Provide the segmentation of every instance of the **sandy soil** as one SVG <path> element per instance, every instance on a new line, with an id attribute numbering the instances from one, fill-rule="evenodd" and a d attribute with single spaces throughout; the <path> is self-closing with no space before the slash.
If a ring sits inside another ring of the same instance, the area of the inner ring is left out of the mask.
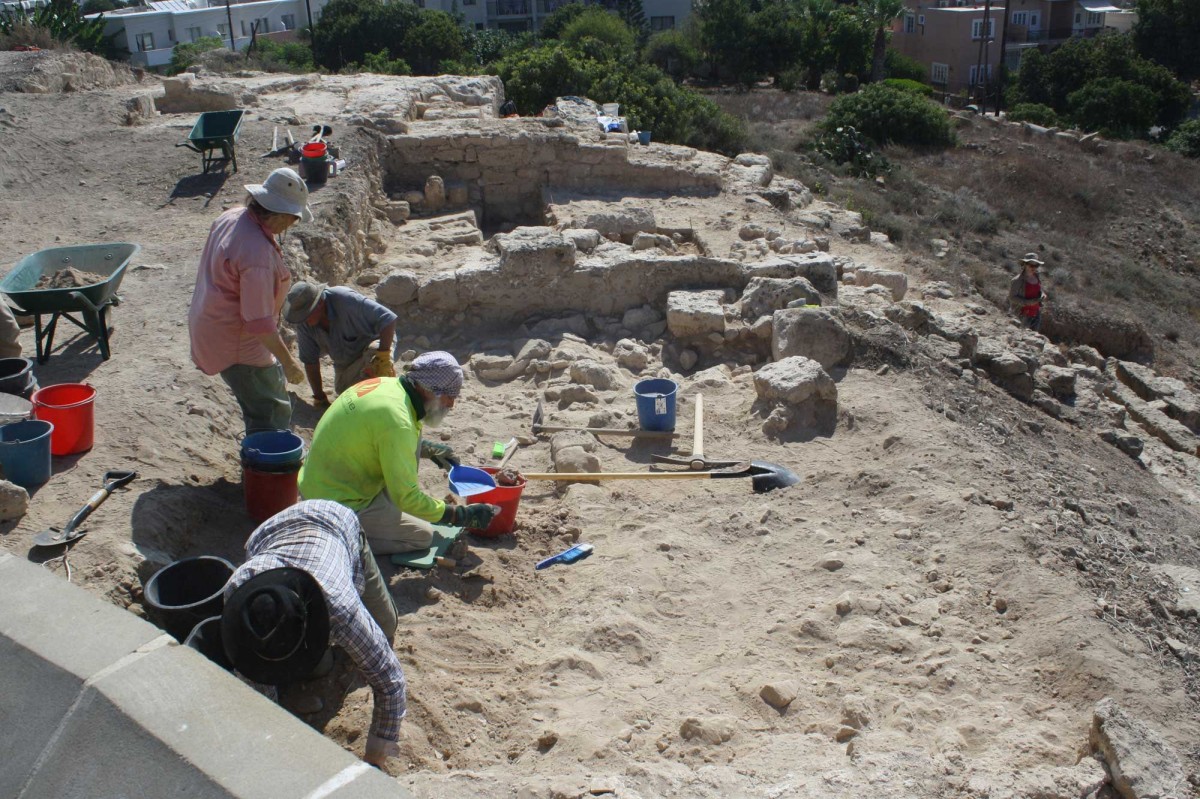
<path id="1" fill-rule="evenodd" d="M 746 481 L 633 482 L 574 487 L 559 495 L 549 483 L 529 484 L 514 537 L 475 541 L 457 570 L 387 572 L 403 616 L 396 643 L 411 686 L 403 755 L 389 769 L 418 796 L 960 797 L 1073 796 L 1097 773 L 1084 756 L 1093 703 L 1112 695 L 1189 757 L 1200 728 L 1181 665 L 1130 615 L 1106 614 L 1098 585 L 1112 583 L 1105 600 L 1137 610 L 1146 596 L 1121 593 L 1153 561 L 1200 567 L 1193 536 L 1199 519 L 1194 467 L 1150 441 L 1143 468 L 1089 432 L 1054 421 L 984 382 L 927 369 L 902 372 L 857 368 L 839 376 L 839 426 L 833 437 L 781 444 L 765 437 L 751 411 L 755 394 L 748 369 L 715 369 L 682 380 L 681 430 L 690 431 L 692 397 L 704 393 L 708 456 L 766 459 L 789 465 L 804 478 L 791 490 L 756 496 Z M 130 88 L 61 95 L 0 95 L 0 217 L 7 221 L 5 264 L 44 247 L 94 241 L 133 241 L 144 247 L 121 287 L 109 362 L 88 341 L 63 329 L 57 351 L 36 373 L 42 385 L 85 380 L 98 389 L 95 449 L 55 463 L 55 475 L 33 498 L 26 518 L 3 526 L 0 546 L 25 557 L 38 530 L 67 520 L 112 468 L 137 468 L 141 477 L 97 511 L 70 557 L 73 581 L 140 614 L 140 581 L 172 559 L 209 552 L 237 560 L 253 524 L 243 513 L 236 441 L 241 421 L 227 388 L 192 367 L 185 321 L 199 253 L 212 219 L 277 164 L 254 157 L 270 147 L 270 125 L 248 116 L 239 150 L 243 171 L 227 180 L 195 178 L 198 157 L 180 148 L 195 115 L 163 115 L 135 128 L 121 125 Z M 451 444 L 482 462 L 492 443 L 524 433 L 543 387 L 525 379 L 486 387 L 473 379 L 445 427 Z M 327 706 L 304 720 L 360 755 L 372 704 L 363 682 L 341 663 L 329 678 L 285 692 L 284 706 L 316 692 Z M 597 450 L 605 470 L 642 469 L 656 448 L 605 439 Z M 594 543 L 596 555 L 573 567 L 534 572 L 533 563 L 577 540 Z M 520 451 L 512 464 L 526 471 L 550 469 L 549 445 L 543 441 Z M 782 712 L 760 699 L 762 686 L 791 681 L 799 696 Z M 306 438 L 317 418 L 306 387 L 298 392 L 295 423 Z M 632 417 L 632 391 L 603 392 L 603 410 Z M 853 252 L 839 241 L 837 250 L 880 264 L 897 256 L 863 245 Z M 465 360 L 478 341 L 432 338 Z M 586 423 L 591 413 L 572 409 L 554 418 Z M 431 467 L 422 479 L 432 492 L 445 488 Z M 1063 503 L 1088 509 L 1087 525 Z M 817 564 L 832 558 L 845 564 L 833 572 Z"/>

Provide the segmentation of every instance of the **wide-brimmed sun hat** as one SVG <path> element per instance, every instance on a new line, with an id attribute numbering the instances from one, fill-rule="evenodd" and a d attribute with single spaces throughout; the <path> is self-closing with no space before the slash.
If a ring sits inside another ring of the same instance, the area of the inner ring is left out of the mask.
<path id="1" fill-rule="evenodd" d="M 308 201 L 309 192 L 307 186 L 296 171 L 290 168 L 283 167 L 273 171 L 262 184 L 249 184 L 244 187 L 260 205 L 270 211 L 298 216 L 305 223 L 312 222 L 313 216 Z"/>
<path id="2" fill-rule="evenodd" d="M 328 285 L 319 283 L 315 284 L 302 281 L 294 284 L 289 291 L 286 297 L 283 309 L 283 314 L 286 321 L 292 324 L 301 324 L 312 314 L 321 300 Z"/>
<path id="3" fill-rule="evenodd" d="M 298 568 L 283 567 L 262 572 L 238 587 L 225 603 L 221 624 L 222 640 L 227 657 L 236 670 L 252 681 L 272 685 L 286 684 L 309 677 L 329 646 L 329 613 L 323 590 L 312 575 Z"/>
<path id="4" fill-rule="evenodd" d="M 1032 252 L 1026 254 L 1020 261 L 1021 264 L 1031 264 L 1039 267 L 1044 266 L 1044 262 L 1039 258 L 1037 253 Z"/>

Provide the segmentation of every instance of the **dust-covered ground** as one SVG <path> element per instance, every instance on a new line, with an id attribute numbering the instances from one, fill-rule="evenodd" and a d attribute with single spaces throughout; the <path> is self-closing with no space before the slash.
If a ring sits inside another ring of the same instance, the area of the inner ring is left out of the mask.
<path id="1" fill-rule="evenodd" d="M 689 451 L 693 398 L 703 393 L 708 457 L 778 461 L 801 475 L 800 485 L 759 496 L 746 480 L 599 483 L 557 492 L 550 481 L 528 484 L 514 536 L 476 541 L 456 568 L 414 573 L 383 566 L 403 615 L 395 643 L 410 685 L 402 754 L 388 769 L 417 796 L 1072 797 L 1100 788 L 1106 774 L 1088 752 L 1094 703 L 1109 695 L 1174 747 L 1194 773 L 1200 724 L 1185 667 L 1196 641 L 1195 616 L 1159 613 L 1159 563 L 1198 567 L 1196 458 L 1172 452 L 1149 436 L 1140 462 L 1101 441 L 1091 429 L 1061 422 L 1011 397 L 970 369 L 853 367 L 838 371 L 838 425 L 833 435 L 786 442 L 763 435 L 750 367 L 732 363 L 674 378 L 681 382 L 679 450 Z M 124 240 L 143 245 L 120 289 L 109 362 L 75 330 L 61 326 L 55 353 L 36 373 L 41 384 L 84 381 L 96 387 L 96 446 L 85 455 L 55 459 L 55 475 L 33 497 L 26 518 L 3 526 L 3 548 L 40 561 L 30 542 L 38 531 L 68 519 L 112 469 L 135 468 L 141 477 L 99 509 L 69 556 L 72 582 L 141 614 L 140 582 L 170 560 L 208 552 L 237 560 L 253 524 L 243 511 L 237 450 L 241 418 L 224 383 L 201 374 L 190 362 L 186 318 L 199 253 L 212 220 L 281 162 L 256 157 L 270 146 L 273 112 L 260 106 L 247 116 L 239 146 L 240 172 L 225 179 L 197 177 L 198 156 L 173 146 L 185 138 L 196 114 L 166 114 L 126 127 L 126 100 L 146 84 L 78 93 L 0 95 L 0 217 L 6 222 L 5 266 L 43 247 Z M 468 370 L 469 382 L 444 431 L 456 450 L 483 464 L 493 442 L 526 435 L 545 377 L 484 385 Z M 314 692 L 326 706 L 304 720 L 360 755 L 371 712 L 370 690 L 341 662 L 329 678 L 285 691 L 285 707 Z M 635 417 L 628 370 L 591 407 L 551 411 L 554 420 L 584 424 L 600 413 L 615 427 Z M 488 332 L 422 331 L 430 348 L 449 348 L 464 363 L 486 343 L 523 337 L 520 307 L 509 325 Z M 667 447 L 601 437 L 595 449 L 605 471 L 640 470 Z M 692 218 L 710 221 L 709 244 L 728 245 L 727 199 L 688 200 Z M 592 542 L 596 554 L 575 566 L 534 571 L 534 563 L 576 541 Z M 834 239 L 833 251 L 882 266 L 899 262 L 888 248 Z M 550 471 L 550 445 L 542 439 L 520 449 L 512 464 L 523 471 Z M 296 389 L 294 424 L 307 439 L 318 417 L 306 386 Z M 610 362 L 611 343 L 565 337 L 552 344 Z M 314 195 L 317 223 L 339 186 L 337 177 Z M 782 711 L 763 701 L 763 687 L 796 697 Z M 981 318 L 998 330 L 1007 330 L 1003 312 L 989 305 Z M 441 495 L 445 482 L 426 464 L 424 486 Z M 737 222 L 775 211 L 738 205 Z M 401 318 L 401 349 L 417 346 Z"/>

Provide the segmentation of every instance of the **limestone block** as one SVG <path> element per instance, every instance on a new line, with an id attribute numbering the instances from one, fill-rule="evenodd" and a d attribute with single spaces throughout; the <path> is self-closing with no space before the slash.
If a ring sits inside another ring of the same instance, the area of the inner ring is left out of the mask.
<path id="1" fill-rule="evenodd" d="M 826 370 L 845 363 L 851 355 L 851 338 L 841 318 L 829 309 L 805 307 L 776 311 L 772 318 L 772 356 L 777 362 L 797 355 L 816 361 Z"/>
<path id="2" fill-rule="evenodd" d="M 551 228 L 537 227 L 533 228 L 518 228 L 508 234 L 499 234 L 492 238 L 492 244 L 500 254 L 500 270 L 514 278 L 542 278 L 547 279 L 569 272 L 575 264 L 576 250 L 574 242 Z"/>
<path id="3" fill-rule="evenodd" d="M 798 686 L 795 680 L 781 680 L 764 684 L 760 689 L 759 695 L 769 705 L 779 710 L 785 709 L 798 696 Z"/>
<path id="4" fill-rule="evenodd" d="M 648 305 L 626 310 L 623 315 L 621 324 L 626 329 L 633 332 L 641 331 L 645 328 L 662 320 L 662 315 L 657 311 Z"/>
<path id="5" fill-rule="evenodd" d="M 424 189 L 424 196 L 425 206 L 429 211 L 434 212 L 438 211 L 445 207 L 446 203 L 446 191 L 443 179 L 439 176 L 434 175 L 427 178 Z"/>
<path id="6" fill-rule="evenodd" d="M 385 209 L 385 212 L 390 222 L 394 224 L 400 224 L 408 220 L 411 214 L 411 207 L 409 203 L 401 200 L 389 200 Z"/>
<path id="7" fill-rule="evenodd" d="M 572 314 L 565 317 L 558 317 L 542 320 L 530 327 L 530 334 L 541 337 L 560 337 L 566 333 L 582 336 L 587 336 L 590 332 L 586 317 L 581 314 Z"/>
<path id="8" fill-rule="evenodd" d="M 762 366 L 754 376 L 755 391 L 760 400 L 770 405 L 785 404 L 789 413 L 789 423 L 797 423 L 806 426 L 830 427 L 836 422 L 837 406 L 837 385 L 818 362 L 801 356 L 794 356 Z"/>
<path id="9" fill-rule="evenodd" d="M 602 235 L 614 234 L 629 241 L 637 232 L 648 231 L 655 231 L 657 227 L 654 214 L 649 208 L 624 205 L 616 205 L 600 210 L 592 211 L 576 221 L 576 227 L 596 230 Z"/>
<path id="10" fill-rule="evenodd" d="M 419 305 L 422 309 L 434 311 L 456 311 L 461 310 L 457 277 L 453 273 L 436 275 L 430 278 L 418 288 L 417 299 Z"/>
<path id="11" fill-rule="evenodd" d="M 724 290 L 711 290 L 693 291 L 682 290 L 670 292 L 668 296 L 667 321 L 668 328 L 672 334 L 678 337 L 701 336 L 711 333 L 723 334 L 725 329 L 725 313 L 722 306 L 725 296 Z"/>
<path id="12" fill-rule="evenodd" d="M 1096 705 L 1089 737 L 1091 748 L 1103 758 L 1111 775 L 1113 788 L 1125 799 L 1184 796 L 1191 792 L 1187 779 L 1187 772 L 1179 756 L 1162 737 L 1142 721 L 1131 716 L 1107 696 Z"/>
<path id="13" fill-rule="evenodd" d="M 22 518 L 28 509 L 29 497 L 26 489 L 7 480 L 0 479 L 0 521 L 7 521 Z"/>
<path id="14" fill-rule="evenodd" d="M 676 249 L 674 242 L 667 236 L 659 234 L 640 232 L 635 235 L 633 241 L 632 246 L 635 251 L 647 250 L 656 248 L 672 252 Z"/>
<path id="15" fill-rule="evenodd" d="M 1100 438 L 1106 442 L 1116 447 L 1129 456 L 1136 459 L 1141 455 L 1144 449 L 1144 441 L 1139 437 L 1122 429 L 1111 428 L 1103 430 L 1099 434 Z"/>
<path id="16" fill-rule="evenodd" d="M 576 446 L 562 448 L 553 453 L 553 461 L 556 473 L 593 473 L 601 471 L 600 462 L 596 455 L 586 451 L 581 447 Z"/>
<path id="17" fill-rule="evenodd" d="M 415 273 L 408 271 L 401 270 L 392 272 L 382 279 L 375 287 L 376 299 L 381 303 L 390 307 L 398 307 L 408 303 L 417 297 L 419 283 Z"/>
<path id="18" fill-rule="evenodd" d="M 679 733 L 682 739 L 712 745 L 719 745 L 732 739 L 736 729 L 734 719 L 727 717 L 714 717 L 703 719 L 689 717 L 681 724 Z"/>
<path id="19" fill-rule="evenodd" d="M 528 361 L 544 360 L 549 358 L 553 349 L 551 344 L 543 339 L 532 338 L 524 341 L 519 348 L 516 356 L 518 361 Z"/>
<path id="20" fill-rule="evenodd" d="M 1034 378 L 1045 383 L 1049 388 L 1052 394 L 1059 397 L 1068 397 L 1075 394 L 1076 372 L 1072 369 L 1049 365 L 1039 367 Z"/>
<path id="21" fill-rule="evenodd" d="M 573 228 L 562 231 L 563 238 L 573 241 L 578 251 L 589 252 L 596 248 L 600 243 L 602 238 L 598 230 L 594 230 Z"/>
<path id="22" fill-rule="evenodd" d="M 762 225 L 755 223 L 749 223 L 739 228 L 739 238 L 744 241 L 766 238 L 767 231 Z"/>
<path id="23" fill-rule="evenodd" d="M 560 409 L 565 409 L 576 403 L 599 403 L 599 396 L 587 386 L 581 385 L 569 385 L 561 388 L 558 392 L 558 401 Z"/>
<path id="24" fill-rule="evenodd" d="M 1189 429 L 1154 406 L 1141 400 L 1132 389 L 1122 383 L 1111 383 L 1105 387 L 1105 395 L 1114 401 L 1124 405 L 1132 417 L 1150 433 L 1176 451 L 1200 456 L 1200 441 Z"/>
<path id="25" fill-rule="evenodd" d="M 630 370 L 631 372 L 638 373 L 645 369 L 648 365 L 650 360 L 650 354 L 645 346 L 630 339 L 621 339 L 616 343 L 613 354 L 617 361 L 618 365 Z"/>
<path id="26" fill-rule="evenodd" d="M 471 368 L 480 379 L 498 382 L 506 382 L 514 379 L 524 374 L 528 365 L 528 361 L 517 360 L 509 356 L 502 356 L 477 353 L 471 356 L 470 364 Z"/>
<path id="27" fill-rule="evenodd" d="M 987 371 L 995 377 L 1004 378 L 1023 374 L 1028 371 L 1028 364 L 1014 352 L 1010 350 L 1004 350 L 986 363 L 985 367 Z"/>
<path id="28" fill-rule="evenodd" d="M 897 271 L 877 269 L 873 267 L 865 266 L 859 268 L 855 274 L 855 284 L 861 286 L 881 285 L 890 289 L 894 301 L 898 302 L 903 299 L 907 291 L 908 285 L 907 275 Z"/>
<path id="29" fill-rule="evenodd" d="M 446 199 L 447 205 L 451 208 L 461 208 L 466 206 L 469 201 L 469 194 L 467 185 L 461 181 L 453 181 L 446 184 Z"/>
<path id="30" fill-rule="evenodd" d="M 425 194 L 421 191 L 411 190 L 405 192 L 402 196 L 403 201 L 407 203 L 411 208 L 422 207 L 425 202 Z"/>
<path id="31" fill-rule="evenodd" d="M 791 279 L 756 277 L 751 279 L 744 290 L 741 302 L 742 318 L 750 320 L 756 320 L 765 315 L 769 315 L 796 300 L 803 300 L 805 304 L 821 305 L 821 295 L 808 279 L 803 277 L 789 278 Z"/>
<path id="32" fill-rule="evenodd" d="M 1143 399 L 1147 401 L 1162 400 L 1165 404 L 1165 412 L 1170 416 L 1186 426 L 1194 432 L 1200 432 L 1200 397 L 1190 391 L 1182 381 L 1172 378 L 1160 376 L 1151 369 L 1136 363 L 1118 360 L 1115 364 L 1115 372 L 1118 379 L 1131 388 Z"/>
<path id="33" fill-rule="evenodd" d="M 804 255 L 797 254 L 773 257 L 758 263 L 742 265 L 742 270 L 748 281 L 755 277 L 794 278 L 805 277 L 820 293 L 836 297 L 838 292 L 837 267 L 832 257 L 823 252 Z"/>
<path id="34" fill-rule="evenodd" d="M 619 371 L 611 365 L 588 359 L 582 359 L 572 363 L 570 369 L 570 377 L 572 382 L 592 386 L 600 390 L 609 390 L 621 387 L 625 382 Z"/>
<path id="35" fill-rule="evenodd" d="M 957 357 L 964 358 L 973 358 L 978 344 L 978 335 L 975 329 L 966 321 L 960 317 L 948 317 L 930 314 L 920 305 L 920 311 L 927 315 L 924 325 L 916 328 L 932 335 L 937 335 L 950 341 L 958 342 L 960 349 Z M 914 313 L 919 313 L 917 309 L 918 303 L 912 303 Z"/>

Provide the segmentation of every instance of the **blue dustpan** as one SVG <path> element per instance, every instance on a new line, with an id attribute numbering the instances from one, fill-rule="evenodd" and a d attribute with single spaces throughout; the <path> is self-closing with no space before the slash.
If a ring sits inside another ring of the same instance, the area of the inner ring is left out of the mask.
<path id="1" fill-rule="evenodd" d="M 491 475 L 481 469 L 473 467 L 459 465 L 451 468 L 449 475 L 449 487 L 451 492 L 460 497 L 465 498 L 490 491 L 496 488 L 495 480 Z"/>

